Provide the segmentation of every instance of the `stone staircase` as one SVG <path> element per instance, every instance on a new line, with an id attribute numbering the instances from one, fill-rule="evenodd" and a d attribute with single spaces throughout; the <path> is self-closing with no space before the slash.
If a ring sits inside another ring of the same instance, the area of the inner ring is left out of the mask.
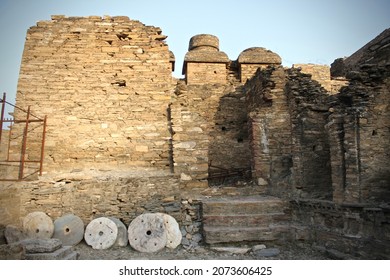
<path id="1" fill-rule="evenodd" d="M 276 241 L 289 239 L 293 238 L 293 231 L 290 225 L 291 216 L 288 203 L 276 197 L 256 195 L 255 196 L 211 198 L 202 201 L 202 213 L 203 231 L 204 239 L 207 244 L 226 243 L 250 241 Z"/>

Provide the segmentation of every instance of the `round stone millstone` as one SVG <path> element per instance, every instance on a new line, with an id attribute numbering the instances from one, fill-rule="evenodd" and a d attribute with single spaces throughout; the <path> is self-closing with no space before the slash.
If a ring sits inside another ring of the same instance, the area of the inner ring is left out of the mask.
<path id="1" fill-rule="evenodd" d="M 164 213 L 157 213 L 159 214 L 156 214 L 161 216 L 164 222 L 165 229 L 167 233 L 167 240 L 166 247 L 169 248 L 174 249 L 179 245 L 181 244 L 182 236 L 179 225 L 176 220 L 176 219 L 169 215 Z"/>
<path id="2" fill-rule="evenodd" d="M 147 213 L 137 216 L 130 224 L 128 230 L 128 234 L 129 242 L 132 248 L 140 252 L 145 252 L 149 253 L 156 252 L 162 249 L 166 246 L 167 242 L 167 235 L 165 227 L 163 218 L 157 214 Z"/>
<path id="3" fill-rule="evenodd" d="M 54 224 L 52 220 L 48 215 L 43 212 L 42 212 L 36 211 L 38 212 L 33 212 L 28 214 L 23 220 L 23 230 L 26 235 L 30 238 L 39 239 L 48 239 L 52 237 L 54 232 Z"/>
<path id="4" fill-rule="evenodd" d="M 113 221 L 108 218 L 101 217 L 93 220 L 88 224 L 85 230 L 84 237 L 85 240 L 88 245 L 92 246 L 93 249 L 107 249 L 113 246 L 117 238 L 118 230 L 117 225 Z"/>
<path id="5" fill-rule="evenodd" d="M 128 233 L 127 228 L 123 222 L 118 219 L 114 217 L 109 217 L 109 219 L 113 221 L 116 225 L 118 229 L 117 239 L 116 240 L 113 246 L 116 247 L 126 247 L 128 243 Z"/>
<path id="6" fill-rule="evenodd" d="M 67 214 L 63 216 L 58 218 L 54 222 L 54 233 L 53 238 L 57 238 L 57 239 L 61 240 L 62 244 L 66 246 L 72 246 L 76 245 L 81 242 L 84 236 L 84 224 L 82 220 L 77 216 L 73 214 Z"/>

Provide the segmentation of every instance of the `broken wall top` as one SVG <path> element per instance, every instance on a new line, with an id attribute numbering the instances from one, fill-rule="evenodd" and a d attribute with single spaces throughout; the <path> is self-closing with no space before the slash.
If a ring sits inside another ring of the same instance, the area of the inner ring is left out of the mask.
<path id="1" fill-rule="evenodd" d="M 331 77 L 342 77 L 346 76 L 347 72 L 352 71 L 358 70 L 361 65 L 368 64 L 385 65 L 390 64 L 390 28 L 388 28 L 364 46 L 350 56 L 346 58 L 339 58 L 334 61 L 331 65 Z"/>

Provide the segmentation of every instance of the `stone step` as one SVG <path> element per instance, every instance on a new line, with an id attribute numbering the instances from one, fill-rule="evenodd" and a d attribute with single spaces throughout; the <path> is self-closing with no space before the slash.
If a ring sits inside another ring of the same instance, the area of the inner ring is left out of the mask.
<path id="1" fill-rule="evenodd" d="M 247 196 L 249 197 L 231 198 L 215 198 L 202 201 L 202 211 L 204 216 L 229 215 L 238 215 L 271 213 L 275 213 L 288 212 L 288 204 L 280 199 L 278 198 L 266 196 Z"/>
<path id="2" fill-rule="evenodd" d="M 271 241 L 291 239 L 291 233 L 289 225 L 274 225 L 276 226 L 262 227 L 214 227 L 204 226 L 203 229 L 205 241 L 208 244 L 210 244 L 236 242 L 261 241 Z"/>
<path id="3" fill-rule="evenodd" d="M 239 226 L 243 227 L 260 226 L 268 226 L 271 224 L 281 223 L 285 223 L 290 220 L 290 216 L 285 213 L 281 212 L 273 212 L 275 213 L 258 214 L 224 215 L 203 215 L 203 222 L 204 226 L 228 226 L 232 227 Z"/>
<path id="4" fill-rule="evenodd" d="M 73 256 L 74 251 L 72 246 L 63 246 L 63 247 L 53 252 L 47 253 L 42 253 L 26 254 L 26 260 L 63 260 L 68 259 Z"/>

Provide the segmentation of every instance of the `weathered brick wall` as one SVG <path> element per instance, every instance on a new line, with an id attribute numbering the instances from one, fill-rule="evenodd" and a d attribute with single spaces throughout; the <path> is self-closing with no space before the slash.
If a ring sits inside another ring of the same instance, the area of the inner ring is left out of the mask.
<path id="1" fill-rule="evenodd" d="M 341 93 L 331 100 L 332 112 L 329 118 L 328 128 L 330 137 L 332 164 L 332 175 L 335 189 L 334 200 L 340 202 L 389 201 L 390 197 L 390 171 L 389 167 L 390 157 L 388 151 L 390 144 L 389 137 L 390 117 L 389 113 L 390 87 L 389 71 L 388 67 L 379 67 L 371 66 L 361 68 L 360 72 L 354 72 L 350 74 L 350 85 L 342 89 Z"/>
<path id="2" fill-rule="evenodd" d="M 1 225 L 13 224 L 21 227 L 23 218 L 28 214 L 34 211 L 42 211 L 49 215 L 53 220 L 65 214 L 72 213 L 79 216 L 87 226 L 92 219 L 103 216 L 112 216 L 122 220 L 127 226 L 137 216 L 146 212 L 163 212 L 171 215 L 181 222 L 179 182 L 177 178 L 171 175 L 167 175 L 162 172 L 149 172 L 145 170 L 146 176 L 129 176 L 129 173 L 116 177 L 110 175 L 90 176 L 83 174 L 72 173 L 67 175 L 63 175 L 62 179 L 48 180 L 43 179 L 38 181 L 13 183 L 7 190 L 2 189 L 0 193 L 0 199 L 2 210 L 0 216 Z"/>
<path id="3" fill-rule="evenodd" d="M 216 83 L 225 84 L 227 81 L 227 69 L 225 63 L 187 63 L 187 69 L 186 80 L 188 84 L 195 84 Z"/>
<path id="4" fill-rule="evenodd" d="M 289 109 L 286 95 L 284 91 L 286 77 L 283 67 L 280 66 L 275 68 L 271 67 L 261 71 L 259 70 L 253 78 L 246 83 L 245 88 L 248 107 L 250 135 L 250 146 L 252 154 L 252 176 L 257 179 L 259 185 L 265 188 L 270 187 L 269 191 L 274 194 L 286 194 L 291 192 L 291 177 L 292 157 L 291 124 Z"/>
<path id="5" fill-rule="evenodd" d="M 20 191 L 7 184 L 7 186 L 2 186 L 0 193 L 0 226 L 4 226 L 10 224 L 15 224 L 19 223 L 20 212 L 21 202 L 21 196 Z"/>
<path id="6" fill-rule="evenodd" d="M 264 188 L 269 188 L 270 193 L 290 197 L 303 197 L 328 199 L 332 197 L 330 157 L 329 146 L 325 127 L 328 111 L 327 99 L 328 95 L 318 82 L 312 81 L 311 76 L 300 72 L 296 69 L 285 70 L 281 67 L 270 67 L 264 70 L 259 70 L 254 77 L 245 84 L 250 122 L 250 142 L 252 154 L 252 174 Z"/>
<path id="7" fill-rule="evenodd" d="M 250 156 L 246 123 L 247 117 L 244 104 L 243 93 L 232 85 L 220 84 L 187 85 L 183 82 L 180 82 L 177 87 L 176 98 L 171 107 L 172 113 L 173 147 L 174 168 L 176 173 L 181 174 L 182 184 L 193 188 L 198 187 L 203 188 L 207 186 L 207 179 L 217 169 L 209 168 L 209 164 L 223 169 L 230 170 L 237 168 L 249 168 L 249 160 Z"/>
<path id="8" fill-rule="evenodd" d="M 249 79 L 253 77 L 257 70 L 258 69 L 264 69 L 271 65 L 265 64 L 241 64 L 240 67 L 240 78 L 242 83 L 244 83 Z"/>
<path id="9" fill-rule="evenodd" d="M 35 114 L 39 116 L 48 115 L 45 160 L 45 169 L 81 168 L 102 165 L 123 166 L 157 166 L 165 169 L 169 164 L 169 137 L 167 110 L 173 91 L 171 71 L 170 53 L 159 28 L 148 26 L 125 17 L 91 17 L 83 18 L 75 17 L 53 16 L 51 21 L 41 21 L 28 30 L 18 83 L 17 106 L 24 108 L 31 104 Z"/>
<path id="10" fill-rule="evenodd" d="M 239 66 L 239 70 L 240 78 L 241 82 L 244 83 L 249 79 L 254 76 L 258 68 L 264 69 L 270 66 L 276 66 L 281 65 L 281 59 L 279 55 L 271 51 L 261 47 L 253 47 L 242 51 L 238 57 L 237 61 Z"/>
<path id="11" fill-rule="evenodd" d="M 331 65 L 331 73 L 332 77 L 345 77 L 349 71 L 359 71 L 361 65 L 376 65 L 385 66 L 390 63 L 390 44 L 389 46 L 390 38 L 390 28 L 387 28 L 381 33 L 376 37 L 354 53 L 348 57 L 340 58 L 336 59 Z"/>
<path id="12" fill-rule="evenodd" d="M 312 79 L 316 81 L 322 85 L 326 91 L 331 92 L 332 86 L 331 88 L 331 84 L 330 67 L 327 65 L 307 64 L 295 64 L 294 63 L 293 68 L 300 68 L 302 73 L 310 74 Z"/>
<path id="13" fill-rule="evenodd" d="M 294 178 L 294 186 L 302 192 L 299 196 L 315 198 L 330 199 L 332 198 L 330 156 L 328 138 L 325 127 L 327 121 L 328 109 L 327 101 L 328 95 L 326 90 L 317 82 L 312 80 L 311 76 L 300 72 L 293 68 L 287 71 L 287 76 L 286 93 L 288 97 L 291 120 L 292 146 Z"/>
<path id="14" fill-rule="evenodd" d="M 307 241 L 312 242 L 317 249 L 326 251 L 338 258 L 377 259 L 389 259 L 390 253 L 390 209 L 388 205 L 381 206 L 365 204 L 340 204 L 328 201 L 308 200 L 296 200 L 291 202 L 292 210 L 292 216 L 294 221 L 305 224 L 310 230 L 310 237 Z"/>

